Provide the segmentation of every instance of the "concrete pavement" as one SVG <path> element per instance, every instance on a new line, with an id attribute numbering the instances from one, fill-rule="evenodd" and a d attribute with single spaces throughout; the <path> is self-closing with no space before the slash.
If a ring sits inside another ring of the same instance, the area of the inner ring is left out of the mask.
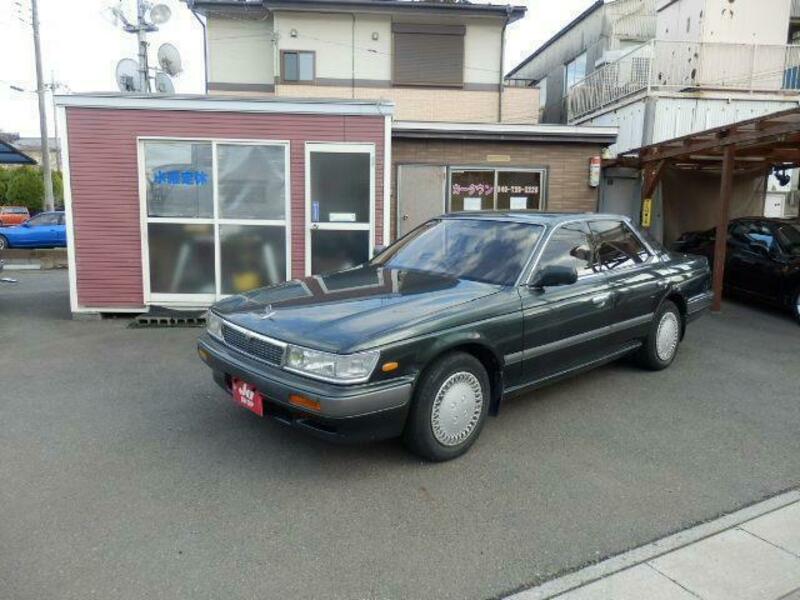
<path id="1" fill-rule="evenodd" d="M 800 600 L 800 492 L 793 491 L 700 526 L 692 528 L 529 590 L 512 595 L 509 600 Z"/>

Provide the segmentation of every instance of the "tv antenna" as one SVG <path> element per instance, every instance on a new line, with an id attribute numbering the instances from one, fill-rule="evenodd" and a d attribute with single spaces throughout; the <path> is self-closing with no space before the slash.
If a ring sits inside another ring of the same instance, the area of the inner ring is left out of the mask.
<path id="1" fill-rule="evenodd" d="M 180 54 L 177 48 L 173 45 L 169 43 L 163 43 L 160 47 L 157 53 L 158 63 L 162 70 L 167 74 L 171 76 L 177 76 L 182 70 L 182 63 Z"/>
<path id="2" fill-rule="evenodd" d="M 116 74 L 117 83 L 121 91 L 128 92 L 151 93 L 151 69 L 149 65 L 147 34 L 155 32 L 171 18 L 172 12 L 168 5 L 147 0 L 136 0 L 137 13 L 135 21 L 127 17 L 120 4 L 109 8 L 104 15 L 116 26 L 120 26 L 125 32 L 137 35 L 138 46 L 138 61 L 124 59 L 118 63 Z M 164 53 L 164 62 L 159 49 L 159 62 L 163 71 L 170 75 L 174 75 L 181 71 L 180 55 L 172 44 L 163 44 L 169 47 Z M 156 73 L 154 79 L 160 93 L 174 93 L 174 87 L 170 79 L 168 86 L 160 76 L 164 74 L 153 68 Z M 137 68 L 135 74 L 130 73 L 133 65 Z M 170 92 L 162 92 L 160 88 L 173 90 Z M 170 68 L 163 66 L 165 62 Z"/>

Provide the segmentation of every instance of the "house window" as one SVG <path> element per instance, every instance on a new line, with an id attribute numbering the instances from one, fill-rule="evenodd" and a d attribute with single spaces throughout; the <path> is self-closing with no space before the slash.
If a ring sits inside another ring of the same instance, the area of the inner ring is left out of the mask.
<path id="1" fill-rule="evenodd" d="M 565 68 L 564 91 L 565 95 L 570 91 L 575 84 L 585 78 L 587 66 L 587 54 L 584 52 L 566 65 Z"/>
<path id="2" fill-rule="evenodd" d="M 544 189 L 546 174 L 543 169 L 455 169 L 450 170 L 449 212 L 484 210 L 544 210 Z"/>
<path id="3" fill-rule="evenodd" d="M 395 23 L 393 27 L 393 84 L 398 85 L 448 87 L 462 87 L 464 82 L 464 45 L 465 25 L 443 25 L 401 24 Z"/>
<path id="4" fill-rule="evenodd" d="M 311 51 L 296 51 L 282 51 L 282 80 L 285 82 L 313 82 L 315 78 L 315 52 Z"/>
<path id="5" fill-rule="evenodd" d="M 162 140 L 146 140 L 141 143 L 144 169 L 143 178 L 149 272 L 149 301 L 169 301 L 192 300 L 207 302 L 229 295 L 285 281 L 289 274 L 289 257 L 287 249 L 288 195 L 287 177 L 288 163 L 288 143 Z"/>

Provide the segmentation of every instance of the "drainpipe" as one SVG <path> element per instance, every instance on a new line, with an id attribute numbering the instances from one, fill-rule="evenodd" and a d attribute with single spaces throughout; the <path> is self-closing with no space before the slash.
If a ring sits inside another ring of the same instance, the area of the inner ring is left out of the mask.
<path id="1" fill-rule="evenodd" d="M 352 21 L 351 40 L 351 97 L 355 100 L 355 34 L 356 14 L 351 12 Z"/>
<path id="2" fill-rule="evenodd" d="M 207 33 L 207 27 L 205 22 L 200 17 L 195 10 L 194 5 L 194 0 L 189 0 L 188 7 L 196 19 L 200 24 L 203 30 L 204 63 L 204 93 L 208 95 L 209 67 Z"/>
<path id="3" fill-rule="evenodd" d="M 499 66 L 499 82 L 498 105 L 498 123 L 502 122 L 503 113 L 502 108 L 504 85 L 504 61 L 506 37 L 506 30 L 510 20 L 512 9 L 511 5 L 506 5 L 506 15 L 501 34 L 501 48 Z"/>

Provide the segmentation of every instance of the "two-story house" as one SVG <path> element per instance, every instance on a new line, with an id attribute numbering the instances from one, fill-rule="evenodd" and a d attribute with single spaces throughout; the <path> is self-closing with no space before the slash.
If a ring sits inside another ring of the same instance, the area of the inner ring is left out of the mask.
<path id="1" fill-rule="evenodd" d="M 206 30 L 207 89 L 208 93 L 246 94 L 273 94 L 279 96 L 371 99 L 377 97 L 396 102 L 398 120 L 535 123 L 535 104 L 529 91 L 517 88 L 503 89 L 503 49 L 507 26 L 524 16 L 525 7 L 481 4 L 392 0 L 269 0 L 263 1 L 189 0 L 189 7 L 204 18 Z"/>

